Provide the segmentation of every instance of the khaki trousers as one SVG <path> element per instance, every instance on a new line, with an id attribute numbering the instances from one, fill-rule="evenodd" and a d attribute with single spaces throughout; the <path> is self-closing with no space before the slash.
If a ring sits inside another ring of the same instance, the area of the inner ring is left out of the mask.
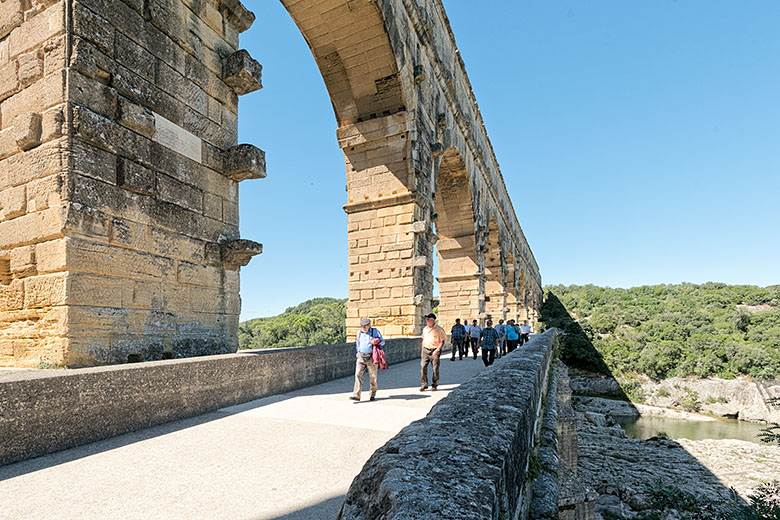
<path id="1" fill-rule="evenodd" d="M 364 360 L 361 354 L 358 353 L 356 361 L 355 382 L 353 392 L 353 396 L 360 398 L 361 393 L 364 381 L 364 376 L 367 369 L 369 374 L 370 390 L 370 394 L 372 397 L 376 395 L 378 389 L 377 382 L 377 365 L 373 363 L 372 358 Z"/>

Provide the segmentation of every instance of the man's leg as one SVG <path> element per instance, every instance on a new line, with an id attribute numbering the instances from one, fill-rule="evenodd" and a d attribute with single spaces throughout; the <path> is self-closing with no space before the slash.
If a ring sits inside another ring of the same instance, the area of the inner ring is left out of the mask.
<path id="1" fill-rule="evenodd" d="M 358 400 L 360 399 L 364 378 L 366 368 L 366 364 L 363 362 L 362 358 L 358 355 L 356 363 L 355 380 L 352 397 Z"/>
<path id="2" fill-rule="evenodd" d="M 486 367 L 489 365 L 488 360 L 488 349 L 483 348 L 482 351 L 482 357 L 483 363 L 485 366 Z"/>
<path id="3" fill-rule="evenodd" d="M 439 355 L 431 357 L 431 364 L 433 369 L 432 378 L 432 389 L 436 389 L 438 385 L 439 377 L 440 357 L 442 356 Z"/>
<path id="4" fill-rule="evenodd" d="M 452 347 L 452 351 L 451 360 L 454 361 L 457 353 L 458 351 L 457 343 L 456 340 L 452 339 L 451 341 Z"/>
<path id="5" fill-rule="evenodd" d="M 428 387 L 428 376 L 427 371 L 428 361 L 428 357 L 426 349 L 422 349 L 421 360 L 421 389 L 424 389 Z"/>
<path id="6" fill-rule="evenodd" d="M 365 364 L 369 374 L 370 386 L 370 398 L 373 400 L 375 397 L 378 389 L 377 378 L 377 365 L 372 362 Z"/>
<path id="7" fill-rule="evenodd" d="M 495 359 L 496 350 L 495 348 L 488 350 L 488 359 L 487 366 L 489 366 L 493 364 Z"/>
<path id="8" fill-rule="evenodd" d="M 470 338 L 469 341 L 471 342 L 471 346 L 474 360 L 475 359 L 477 359 L 478 343 L 478 338 Z"/>
<path id="9" fill-rule="evenodd" d="M 462 338 L 458 340 L 459 344 L 459 351 L 460 359 L 462 360 L 463 356 L 468 357 L 468 350 L 467 350 L 465 342 L 465 338 Z"/>

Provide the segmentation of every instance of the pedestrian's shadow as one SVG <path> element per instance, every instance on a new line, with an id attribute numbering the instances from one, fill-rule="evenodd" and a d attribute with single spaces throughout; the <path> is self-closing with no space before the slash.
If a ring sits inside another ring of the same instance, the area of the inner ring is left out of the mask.
<path id="1" fill-rule="evenodd" d="M 431 397 L 430 395 L 420 394 L 408 394 L 404 395 L 396 395 L 384 397 L 376 397 L 375 402 L 381 401 L 398 400 L 414 400 L 423 399 Z M 362 400 L 362 401 L 353 403 L 358 404 L 370 403 L 371 401 Z"/>

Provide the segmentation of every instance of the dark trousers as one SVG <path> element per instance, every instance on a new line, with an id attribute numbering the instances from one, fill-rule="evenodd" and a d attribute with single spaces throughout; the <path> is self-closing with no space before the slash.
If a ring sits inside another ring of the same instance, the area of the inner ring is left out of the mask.
<path id="1" fill-rule="evenodd" d="M 519 340 L 520 339 L 513 340 L 507 339 L 507 352 L 510 353 L 517 348 Z"/>
<path id="2" fill-rule="evenodd" d="M 522 345 L 525 343 L 527 343 L 529 340 L 529 334 L 521 334 L 520 336 L 520 340 L 519 344 Z"/>
<path id="3" fill-rule="evenodd" d="M 482 358 L 483 362 L 486 367 L 492 365 L 495 359 L 495 348 L 488 349 L 482 348 Z"/>
<path id="4" fill-rule="evenodd" d="M 462 359 L 463 357 L 468 355 L 468 351 L 465 342 L 465 338 L 452 338 L 452 358 L 454 361 L 456 354 L 459 355 L 459 359 Z"/>
<path id="5" fill-rule="evenodd" d="M 428 384 L 428 364 L 430 363 L 432 367 L 432 378 L 431 382 L 433 387 L 438 387 L 439 375 L 440 355 L 433 356 L 435 349 L 431 349 L 421 348 L 421 386 L 427 388 Z"/>
<path id="6" fill-rule="evenodd" d="M 477 338 L 469 337 L 468 340 L 470 344 L 473 354 L 475 360 L 477 357 L 478 346 L 479 342 L 479 338 Z"/>

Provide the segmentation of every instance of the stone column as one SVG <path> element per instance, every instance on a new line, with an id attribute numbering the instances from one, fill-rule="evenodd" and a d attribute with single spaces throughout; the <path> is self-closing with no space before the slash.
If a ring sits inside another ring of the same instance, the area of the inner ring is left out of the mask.
<path id="1" fill-rule="evenodd" d="M 411 175 L 408 167 L 409 144 L 406 112 L 384 117 L 344 126 L 337 131 L 340 146 L 344 150 L 347 172 L 348 203 L 343 207 L 348 215 L 349 298 L 347 304 L 347 337 L 352 338 L 359 327 L 359 319 L 368 316 L 387 338 L 418 335 L 423 325 L 422 315 L 431 309 L 430 261 L 433 238 L 426 216 L 427 206 L 409 187 Z"/>
<path id="2" fill-rule="evenodd" d="M 237 144 L 237 96 L 260 88 L 261 66 L 238 47 L 238 34 L 250 26 L 255 17 L 238 2 L 151 0 L 146 4 L 128 0 L 35 2 L 5 1 L 0 8 L 0 208 L 0 287 L 0 339 L 0 365 L 35 366 L 40 362 L 74 366 L 236 351 L 240 304 L 238 269 L 262 249 L 259 244 L 238 238 L 238 181 L 266 176 L 264 153 L 253 146 Z"/>

